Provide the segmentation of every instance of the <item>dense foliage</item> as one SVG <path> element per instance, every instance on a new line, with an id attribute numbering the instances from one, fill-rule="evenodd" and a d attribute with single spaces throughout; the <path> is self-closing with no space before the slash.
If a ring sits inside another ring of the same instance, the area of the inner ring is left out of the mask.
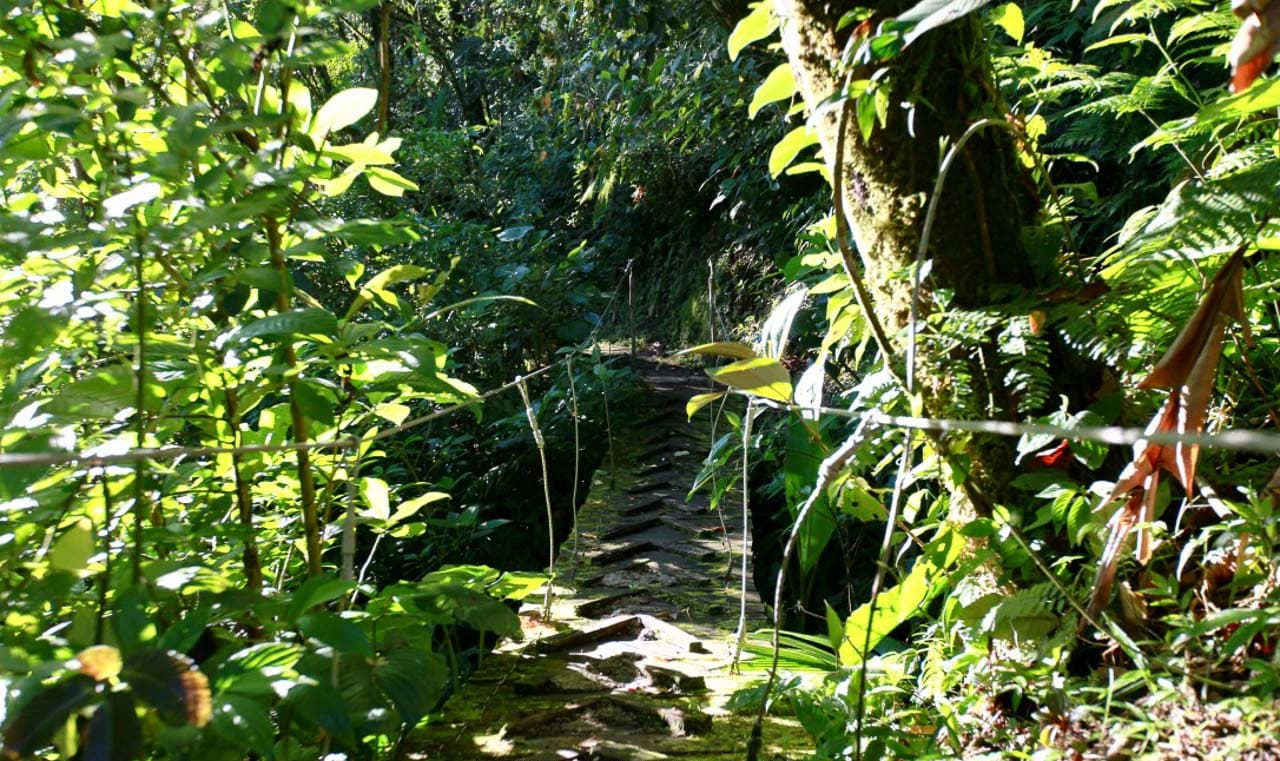
<path id="1" fill-rule="evenodd" d="M 641 340 L 727 357 L 711 376 L 747 397 L 710 393 L 689 403 L 720 431 L 698 484 L 725 508 L 744 464 L 752 475 L 758 587 L 782 595 L 779 689 L 743 692 L 740 707 L 795 714 L 820 758 L 1104 754 L 1275 754 L 1280 484 L 1273 436 L 1233 449 L 1152 439 L 1127 452 L 1069 429 L 1113 424 L 1175 434 L 1276 428 L 1280 380 L 1278 80 L 1266 77 L 1280 1 L 1237 9 L 1203 0 L 998 4 L 936 0 L 836 13 L 841 89 L 805 106 L 801 62 L 772 42 L 783 3 L 469 0 L 175 3 L 146 0 L 16 0 L 0 8 L 0 583 L 5 754 L 27 758 L 391 758 L 413 727 L 448 716 L 448 696 L 496 637 L 519 635 L 513 602 L 531 596 L 607 448 L 577 442 L 607 440 L 634 382 L 600 345 Z M 995 183 L 1024 209 L 977 208 L 982 229 L 1016 229 L 1009 251 L 984 251 L 992 288 L 958 292 L 944 251 L 913 267 L 915 226 L 898 268 L 875 263 L 866 232 L 845 235 L 828 196 L 866 198 L 822 130 L 847 127 L 855 150 L 887 154 L 922 137 L 941 113 L 1000 136 L 1011 164 L 976 167 L 944 129 L 933 166 L 913 166 L 903 196 L 942 177 L 949 199 L 980 197 Z M 899 96 L 941 76 L 924 49 L 964 26 L 972 81 L 947 104 Z M 991 433 L 906 434 L 889 416 L 1038 424 L 1006 448 Z M 866 276 L 875 295 L 911 291 L 920 303 L 888 334 L 855 288 Z M 747 667 L 768 670 L 774 650 L 762 629 Z M 1026 271 L 1004 283 L 990 264 L 1009 255 Z M 1191 710 L 1217 728 L 1178 734 Z"/>

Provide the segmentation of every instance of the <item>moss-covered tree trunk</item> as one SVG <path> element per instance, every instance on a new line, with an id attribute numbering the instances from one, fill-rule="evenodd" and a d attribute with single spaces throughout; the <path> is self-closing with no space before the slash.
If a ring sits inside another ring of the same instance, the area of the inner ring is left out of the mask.
<path id="1" fill-rule="evenodd" d="M 943 157 L 942 139 L 953 145 L 970 124 L 998 113 L 981 22 L 972 15 L 923 35 L 890 63 L 888 123 L 864 139 L 855 119 L 841 120 L 841 108 L 830 106 L 846 78 L 840 55 L 854 29 L 836 30 L 840 17 L 858 4 L 809 0 L 775 0 L 783 44 L 808 111 L 820 114 L 814 121 L 828 165 L 834 167 L 840 128 L 846 129 L 843 159 L 843 204 L 876 312 L 901 359 L 913 285 L 907 272 L 920 241 L 926 208 Z M 954 291 L 954 306 L 970 309 L 990 303 L 993 298 L 1032 286 L 1033 272 L 1020 241 L 1020 231 L 1035 215 L 1036 197 L 1028 191 L 1008 133 L 989 129 L 968 142 L 945 186 L 927 253 L 933 264 L 923 289 Z M 956 408 L 991 410 L 994 415 L 1013 415 L 989 346 L 958 356 L 920 356 L 915 369 L 928 414 L 943 417 Z M 1013 460 L 1007 442 L 972 441 L 965 445 L 973 466 L 968 494 L 982 502 L 998 501 Z M 962 391 L 948 383 L 955 362 L 966 362 L 976 383 Z M 872 4 L 873 23 L 898 14 L 908 6 L 902 2 Z M 920 302 L 926 314 L 932 299 L 924 291 Z M 961 393 L 979 398 L 957 399 Z"/>

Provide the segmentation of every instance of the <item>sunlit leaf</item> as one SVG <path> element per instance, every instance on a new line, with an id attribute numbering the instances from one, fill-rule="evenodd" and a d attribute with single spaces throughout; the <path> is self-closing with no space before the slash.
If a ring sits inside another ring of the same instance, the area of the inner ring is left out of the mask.
<path id="1" fill-rule="evenodd" d="M 360 120 L 370 112 L 376 104 L 378 95 L 376 90 L 369 88 L 350 88 L 336 93 L 322 106 L 313 119 L 309 132 L 312 140 L 318 144 L 334 131 L 340 130 Z"/>
<path id="2" fill-rule="evenodd" d="M 1021 8 L 1016 3 L 1010 2 L 994 8 L 990 13 L 991 21 L 1011 36 L 1015 42 L 1021 43 L 1025 30 L 1025 22 Z"/>
<path id="3" fill-rule="evenodd" d="M 716 342 L 699 345 L 679 352 L 675 356 L 691 354 L 707 355 L 728 357 L 738 359 L 750 359 L 758 356 L 754 349 L 744 344 L 733 342 Z"/>
<path id="4" fill-rule="evenodd" d="M 776 360 L 762 357 L 739 361 L 723 367 L 709 370 L 708 374 L 712 379 L 738 390 L 769 399 L 787 403 L 791 401 L 792 389 L 789 372 Z"/>
<path id="5" fill-rule="evenodd" d="M 796 93 L 796 85 L 793 72 L 789 63 L 782 63 L 773 69 L 763 82 L 756 90 L 748 109 L 749 117 L 754 118 L 761 108 L 771 103 L 790 98 Z"/>
<path id="6" fill-rule="evenodd" d="M 771 150 L 768 162 L 768 169 L 771 176 L 776 177 L 792 163 L 801 150 L 819 142 L 819 138 L 815 129 L 808 125 L 803 125 L 792 130 L 777 143 Z"/>
<path id="7" fill-rule="evenodd" d="M 370 166 L 365 171 L 365 176 L 372 188 L 376 191 L 384 195 L 395 197 L 403 196 L 405 191 L 417 191 L 419 188 L 417 184 L 405 178 L 394 171 L 384 167 Z"/>
<path id="8" fill-rule="evenodd" d="M 65 530 L 54 543 L 48 555 L 52 568 L 77 573 L 84 570 L 95 550 L 92 523 L 88 518 L 81 518 Z"/>
<path id="9" fill-rule="evenodd" d="M 688 418 L 692 419 L 697 412 L 704 407 L 724 397 L 727 392 L 714 392 L 695 395 L 686 403 L 686 413 Z"/>
<path id="10" fill-rule="evenodd" d="M 737 23 L 728 40 L 728 49 L 730 60 L 736 60 L 742 49 L 752 43 L 768 37 L 776 31 L 779 22 L 772 12 L 773 0 L 763 0 L 755 4 L 751 12 Z"/>

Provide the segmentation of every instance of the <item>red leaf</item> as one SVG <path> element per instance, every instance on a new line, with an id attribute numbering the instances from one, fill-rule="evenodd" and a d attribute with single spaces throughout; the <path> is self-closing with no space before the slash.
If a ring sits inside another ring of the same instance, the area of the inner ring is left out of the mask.
<path id="1" fill-rule="evenodd" d="M 1040 453 L 1034 456 L 1034 461 L 1043 467 L 1063 469 L 1067 468 L 1072 461 L 1072 457 L 1068 440 L 1064 439 L 1058 446 L 1049 451 Z"/>
<path id="2" fill-rule="evenodd" d="M 1246 89 L 1263 73 L 1270 63 L 1274 52 L 1270 49 L 1266 49 L 1256 55 L 1252 58 L 1238 66 L 1233 73 L 1230 85 L 1230 93 L 1239 93 Z"/>

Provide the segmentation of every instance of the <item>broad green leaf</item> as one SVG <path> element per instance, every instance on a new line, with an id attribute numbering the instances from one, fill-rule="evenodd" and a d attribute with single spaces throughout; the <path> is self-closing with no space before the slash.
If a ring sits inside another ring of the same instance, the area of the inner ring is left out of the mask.
<path id="1" fill-rule="evenodd" d="M 329 612 L 322 611 L 304 615 L 297 620 L 298 627 L 304 635 L 315 639 L 333 648 L 337 653 L 354 654 L 366 657 L 373 657 L 373 651 L 368 636 L 362 628 L 351 620 Z"/>
<path id="2" fill-rule="evenodd" d="M 446 492 L 432 491 L 401 503 L 385 522 L 385 527 L 389 528 L 417 514 L 422 508 L 439 501 L 450 499 L 450 495 Z"/>
<path id="3" fill-rule="evenodd" d="M 843 638 L 839 650 L 841 664 L 846 667 L 857 666 L 864 661 L 864 643 L 871 651 L 894 629 L 922 612 L 926 604 L 943 590 L 947 573 L 959 558 L 965 542 L 956 534 L 944 528 L 925 548 L 924 553 L 916 562 L 909 574 L 896 586 L 881 592 L 876 601 L 875 617 L 871 619 L 871 603 L 864 603 L 846 619 Z M 871 623 L 870 639 L 867 641 L 868 623 Z"/>
<path id="4" fill-rule="evenodd" d="M 90 372 L 80 379 L 64 386 L 40 411 L 58 415 L 69 415 L 85 418 L 110 418 L 127 409 L 131 409 L 137 404 L 134 371 L 126 365 L 120 364 Z M 146 384 L 145 402 L 149 410 L 157 409 L 165 394 L 159 384 L 153 381 Z"/>
<path id="5" fill-rule="evenodd" d="M 229 741 L 238 746 L 246 744 L 263 758 L 272 758 L 276 729 L 265 706 L 254 699 L 232 694 L 221 694 L 214 700 L 212 728 Z"/>
<path id="6" fill-rule="evenodd" d="M 508 571 L 502 574 L 500 578 L 486 587 L 487 593 L 494 597 L 498 597 L 507 600 L 522 600 L 543 587 L 549 578 L 545 574 L 537 573 Z"/>
<path id="7" fill-rule="evenodd" d="M 782 63 L 773 69 L 763 82 L 756 90 L 748 109 L 749 117 L 754 118 L 761 108 L 771 103 L 790 98 L 795 94 L 796 88 L 793 72 L 789 63 Z"/>
<path id="8" fill-rule="evenodd" d="M 316 725 L 345 745 L 354 743 L 352 716 L 342 695 L 338 690 L 326 682 L 298 684 L 289 692 L 285 702 L 290 705 L 297 716 Z"/>
<path id="9" fill-rule="evenodd" d="M 385 402 L 374 407 L 373 413 L 397 426 L 401 424 L 408 418 L 411 413 L 411 408 L 403 404 L 389 402 Z"/>
<path id="10" fill-rule="evenodd" d="M 420 649 L 400 648 L 384 656 L 374 669 L 373 676 L 375 683 L 391 701 L 405 726 L 412 728 L 437 704 L 449 680 L 449 666 L 439 655 L 426 652 Z"/>
<path id="11" fill-rule="evenodd" d="M 768 169 L 771 176 L 775 178 L 792 163 L 801 150 L 819 142 L 816 131 L 808 125 L 803 125 L 792 130 L 785 136 L 772 148 L 768 162 Z"/>
<path id="12" fill-rule="evenodd" d="M 394 197 L 401 197 L 406 190 L 415 191 L 419 189 L 418 185 L 393 171 L 384 167 L 368 167 L 365 171 L 366 178 L 373 189 L 381 194 Z"/>
<path id="13" fill-rule="evenodd" d="M 352 88 L 335 93 L 320 109 L 313 119 L 309 132 L 312 140 L 318 144 L 325 140 L 331 132 L 340 130 L 360 120 L 372 110 L 377 100 L 377 91 L 371 88 Z"/>
<path id="14" fill-rule="evenodd" d="M 745 46 L 768 37 L 776 31 L 778 24 L 778 20 L 773 13 L 773 0 L 763 0 L 755 4 L 751 12 L 737 23 L 728 40 L 728 49 L 730 60 L 735 60 Z"/>
<path id="15" fill-rule="evenodd" d="M 307 335 L 332 337 L 337 334 L 337 319 L 333 314 L 322 308 L 307 308 L 268 315 L 244 326 L 239 333 L 239 339 L 243 341 L 255 338 L 273 338 L 297 335 Z"/>
<path id="16" fill-rule="evenodd" d="M 713 379 L 728 386 L 761 397 L 787 403 L 791 401 L 792 389 L 789 373 L 776 359 L 758 357 L 733 363 L 724 367 L 707 371 L 709 376 Z"/>
<path id="17" fill-rule="evenodd" d="M 695 395 L 689 400 L 686 406 L 686 412 L 687 416 L 690 421 L 699 410 L 725 396 L 727 392 L 714 392 Z"/>
<path id="18" fill-rule="evenodd" d="M 55 569 L 78 573 L 84 570 L 94 552 L 93 523 L 87 518 L 81 518 L 73 524 L 55 541 L 49 554 L 50 565 Z"/>
<path id="19" fill-rule="evenodd" d="M 733 342 L 714 342 L 700 345 L 678 352 L 675 356 L 681 356 L 689 354 L 694 354 L 720 356 L 738 359 L 750 359 L 758 356 L 752 348 L 744 344 Z"/>
<path id="20" fill-rule="evenodd" d="M 351 591 L 355 586 L 354 581 L 340 580 L 328 575 L 322 575 L 310 578 L 293 593 L 289 608 L 289 620 L 296 622 L 299 617 L 315 606 L 335 600 Z"/>
<path id="21" fill-rule="evenodd" d="M 1021 9 L 1016 3 L 1008 2 L 991 10 L 990 17 L 992 22 L 1001 28 L 1013 38 L 1015 42 L 1021 43 L 1025 30 L 1025 20 Z"/>

